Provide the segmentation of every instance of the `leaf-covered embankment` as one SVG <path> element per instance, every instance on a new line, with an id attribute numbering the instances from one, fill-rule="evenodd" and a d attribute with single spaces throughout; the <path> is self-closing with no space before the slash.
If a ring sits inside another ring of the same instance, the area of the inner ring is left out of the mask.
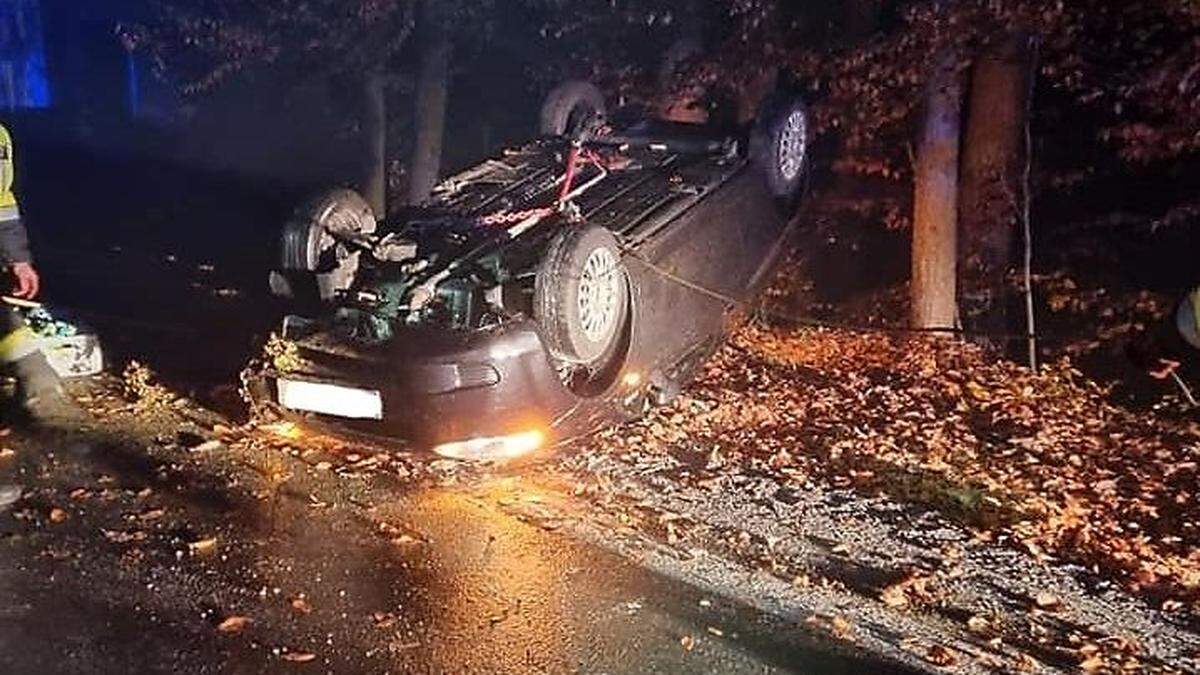
<path id="1" fill-rule="evenodd" d="M 750 326 L 741 330 L 710 364 L 682 403 L 653 413 L 616 441 L 649 453 L 697 452 L 722 457 L 709 465 L 771 471 L 784 483 L 820 478 L 834 485 L 877 491 L 930 505 L 969 523 L 982 538 L 1008 538 L 1038 557 L 1056 557 L 1084 564 L 1101 576 L 1114 578 L 1172 610 L 1200 599 L 1200 510 L 1196 496 L 1200 443 L 1200 423 L 1142 415 L 1109 403 L 1102 388 L 1086 380 L 1065 361 L 1048 366 L 1038 375 L 1011 363 L 991 359 L 973 346 L 946 340 L 807 330 L 773 330 Z"/>

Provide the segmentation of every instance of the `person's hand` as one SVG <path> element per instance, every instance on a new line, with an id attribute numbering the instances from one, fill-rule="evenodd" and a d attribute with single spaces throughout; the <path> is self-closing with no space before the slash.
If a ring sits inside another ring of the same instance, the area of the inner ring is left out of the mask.
<path id="1" fill-rule="evenodd" d="M 37 296 L 40 288 L 40 279 L 38 273 L 31 263 L 25 262 L 11 264 L 11 271 L 16 283 L 12 292 L 14 297 L 24 299 L 31 300 Z"/>

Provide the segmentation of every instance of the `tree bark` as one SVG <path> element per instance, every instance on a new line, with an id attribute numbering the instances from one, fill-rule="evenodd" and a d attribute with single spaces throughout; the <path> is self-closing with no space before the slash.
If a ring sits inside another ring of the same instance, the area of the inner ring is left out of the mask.
<path id="1" fill-rule="evenodd" d="M 1029 35 L 1012 33 L 1000 37 L 981 54 L 974 65 L 961 171 L 962 191 L 960 205 L 961 235 L 960 244 L 962 318 L 967 327 L 982 332 L 1011 332 L 1009 307 L 1016 296 L 1008 290 L 1008 277 L 1017 264 L 1024 199 L 1022 181 L 1025 158 L 1024 141 L 1033 52 Z"/>
<path id="2" fill-rule="evenodd" d="M 424 203 L 430 196 L 440 173 L 449 83 L 449 64 L 451 47 L 445 18 L 437 0 L 424 0 L 418 20 L 420 51 L 416 83 L 415 138 L 410 170 L 408 201 L 412 204 Z"/>
<path id="3" fill-rule="evenodd" d="M 925 329 L 954 329 L 957 320 L 956 295 L 958 170 L 961 123 L 962 84 L 955 52 L 948 51 L 938 56 L 929 84 L 925 116 L 917 148 L 915 183 L 912 255 L 911 318 L 914 327 Z"/>
<path id="4" fill-rule="evenodd" d="M 378 218 L 383 216 L 387 213 L 386 192 L 387 181 L 386 152 L 387 129 L 386 120 L 385 78 L 383 72 L 376 71 L 368 74 L 364 79 L 363 99 L 364 109 L 362 131 L 365 146 L 363 174 L 361 189 L 364 197 Z"/>

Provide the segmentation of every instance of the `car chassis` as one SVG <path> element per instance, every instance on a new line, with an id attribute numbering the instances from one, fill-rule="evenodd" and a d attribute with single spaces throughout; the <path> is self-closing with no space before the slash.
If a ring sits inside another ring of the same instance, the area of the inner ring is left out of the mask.
<path id="1" fill-rule="evenodd" d="M 796 201 L 794 194 L 780 194 L 763 175 L 754 145 L 765 143 L 767 160 L 798 175 L 807 165 L 806 137 L 801 139 L 801 159 L 786 155 L 788 119 L 784 118 L 774 139 L 714 132 L 703 127 L 641 119 L 616 133 L 545 137 L 506 152 L 442 182 L 429 204 L 378 224 L 354 193 L 335 192 L 301 209 L 284 234 L 284 268 L 272 274 L 273 288 L 291 298 L 308 295 L 320 318 L 287 317 L 282 328 L 290 359 L 265 359 L 248 381 L 257 408 L 411 440 L 451 457 L 476 459 L 509 457 L 643 413 L 650 405 L 669 401 L 722 342 L 730 310 L 751 298 L 779 256 Z M 549 256 L 574 261 L 563 249 L 590 238 L 600 242 L 576 265 L 546 262 Z M 554 337 L 556 313 L 572 314 L 562 340 Z M 547 304 L 559 286 L 569 287 L 565 302 Z M 572 349 L 572 338 L 583 347 L 598 335 L 603 349 Z"/>

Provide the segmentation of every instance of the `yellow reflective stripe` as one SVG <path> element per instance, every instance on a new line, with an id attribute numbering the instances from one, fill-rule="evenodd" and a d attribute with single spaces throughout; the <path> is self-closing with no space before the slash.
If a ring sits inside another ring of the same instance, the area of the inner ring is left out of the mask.
<path id="1" fill-rule="evenodd" d="M 27 327 L 21 327 L 0 338 L 0 362 L 11 363 L 26 357 L 38 351 L 39 347 L 35 334 Z"/>
<path id="2" fill-rule="evenodd" d="M 13 193 L 13 185 L 15 178 L 15 153 L 10 133 L 4 126 L 0 124 L 0 205 L 7 206 L 16 205 L 16 199 Z"/>
<path id="3" fill-rule="evenodd" d="M 20 209 L 15 203 L 11 204 L 5 204 L 3 199 L 0 197 L 0 222 L 20 219 L 21 217 Z"/>

